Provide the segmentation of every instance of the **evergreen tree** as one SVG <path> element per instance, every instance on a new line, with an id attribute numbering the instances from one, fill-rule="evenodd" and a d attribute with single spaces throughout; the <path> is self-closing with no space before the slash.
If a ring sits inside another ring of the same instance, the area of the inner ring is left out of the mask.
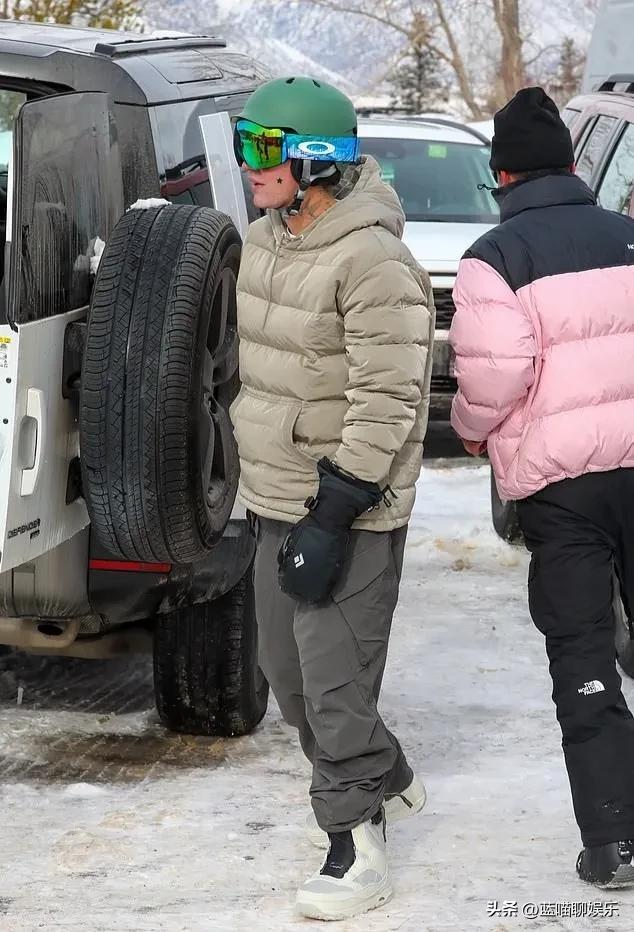
<path id="1" fill-rule="evenodd" d="M 438 103 L 443 87 L 440 77 L 440 62 L 438 54 L 430 47 L 431 28 L 428 19 L 421 13 L 416 13 L 413 19 L 409 39 L 409 48 L 389 79 L 394 93 L 394 106 L 404 109 L 407 113 L 415 114 L 434 108 Z"/>
<path id="2" fill-rule="evenodd" d="M 556 77 L 551 86 L 551 91 L 558 104 L 562 106 L 579 91 L 585 59 L 584 55 L 571 37 L 566 37 L 562 42 L 559 55 L 559 60 Z"/>
<path id="3" fill-rule="evenodd" d="M 410 53 L 399 65 L 390 78 L 390 82 L 393 92 L 393 105 L 410 114 L 420 113 L 434 108 L 438 103 L 443 86 L 438 73 L 438 61 L 434 53 L 426 49 L 412 49 Z"/>

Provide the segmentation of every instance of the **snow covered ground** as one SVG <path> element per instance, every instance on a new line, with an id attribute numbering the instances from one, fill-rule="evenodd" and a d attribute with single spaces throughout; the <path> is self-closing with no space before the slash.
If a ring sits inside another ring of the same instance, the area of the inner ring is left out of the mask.
<path id="1" fill-rule="evenodd" d="M 151 670 L 145 661 L 90 663 L 30 659 L 13 654 L 0 662 L 0 804 L 4 815 L 0 857 L 0 932 L 116 932 L 239 932 L 281 932 L 325 928 L 293 917 L 294 887 L 319 864 L 319 853 L 304 840 L 301 827 L 308 804 L 306 764 L 274 704 L 254 736 L 231 742 L 169 736 L 158 726 L 152 709 Z M 383 700 L 384 713 L 428 787 L 429 803 L 422 816 L 393 828 L 389 839 L 396 897 L 386 908 L 337 926 L 341 932 L 512 932 L 531 929 L 631 930 L 634 926 L 634 891 L 601 893 L 577 881 L 573 866 L 579 845 L 570 805 L 541 638 L 533 629 L 525 604 L 526 555 L 497 541 L 488 524 L 488 469 L 432 462 L 424 471 L 410 537 L 400 606 L 396 620 Z M 545 914 L 586 909 L 594 903 L 617 903 L 618 917 L 553 919 Z M 490 901 L 516 901 L 519 916 L 487 915 Z M 525 904 L 536 904 L 537 918 L 521 918 Z"/>

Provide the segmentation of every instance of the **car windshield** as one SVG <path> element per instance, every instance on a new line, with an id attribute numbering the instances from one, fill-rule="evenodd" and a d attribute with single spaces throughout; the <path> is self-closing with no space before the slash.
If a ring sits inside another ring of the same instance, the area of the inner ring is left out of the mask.
<path id="1" fill-rule="evenodd" d="M 410 138 L 361 138 L 362 153 L 374 156 L 380 163 L 383 179 L 394 187 L 399 197 L 408 221 L 427 222 L 495 223 L 499 221 L 498 209 L 489 191 L 477 188 L 479 184 L 495 185 L 489 166 L 490 148 L 486 146 Z"/>

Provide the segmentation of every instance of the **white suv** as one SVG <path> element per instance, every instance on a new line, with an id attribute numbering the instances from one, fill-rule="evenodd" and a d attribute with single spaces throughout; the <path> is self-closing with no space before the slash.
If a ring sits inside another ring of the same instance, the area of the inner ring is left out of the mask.
<path id="1" fill-rule="evenodd" d="M 384 180 L 393 185 L 400 198 L 407 220 L 403 239 L 416 259 L 430 273 L 436 305 L 436 333 L 432 383 L 431 418 L 446 419 L 456 386 L 451 351 L 447 338 L 454 310 L 452 291 L 460 258 L 473 242 L 498 222 L 498 210 L 490 192 L 480 185 L 495 186 L 489 166 L 490 144 L 485 136 L 473 128 L 444 119 L 424 117 L 419 119 L 379 118 L 361 119 L 359 128 L 362 152 L 374 156 L 381 165 Z"/>

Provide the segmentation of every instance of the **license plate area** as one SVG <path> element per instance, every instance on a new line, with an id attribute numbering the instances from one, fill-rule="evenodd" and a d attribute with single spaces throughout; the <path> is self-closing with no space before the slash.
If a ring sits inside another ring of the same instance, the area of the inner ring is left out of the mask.
<path id="1" fill-rule="evenodd" d="M 450 378 L 455 378 L 455 354 L 448 340 L 448 331 L 436 331 L 434 344 L 433 357 L 433 373 L 437 376 L 442 376 Z"/>

